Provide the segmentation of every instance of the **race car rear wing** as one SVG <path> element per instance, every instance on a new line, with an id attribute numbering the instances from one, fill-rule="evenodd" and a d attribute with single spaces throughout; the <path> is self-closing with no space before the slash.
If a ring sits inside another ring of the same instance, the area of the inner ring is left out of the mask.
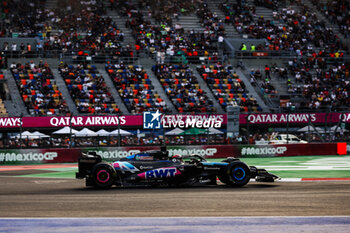
<path id="1" fill-rule="evenodd" d="M 88 152 L 87 154 L 83 153 L 82 154 L 80 158 L 78 158 L 78 171 L 76 174 L 76 178 L 78 179 L 82 179 L 86 177 L 87 175 L 91 174 L 92 169 L 94 165 L 102 161 L 102 159 L 100 155 L 99 155 L 95 152 Z"/>

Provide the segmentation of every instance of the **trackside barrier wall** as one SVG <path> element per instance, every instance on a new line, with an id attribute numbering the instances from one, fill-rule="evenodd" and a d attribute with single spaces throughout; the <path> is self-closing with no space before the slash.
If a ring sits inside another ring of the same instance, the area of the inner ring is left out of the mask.
<path id="1" fill-rule="evenodd" d="M 274 145 L 216 145 L 194 146 L 171 146 L 167 147 L 170 155 L 180 154 L 181 155 L 187 155 L 196 154 L 201 155 L 207 158 L 219 158 L 234 157 L 238 158 L 257 157 L 278 157 L 291 156 L 314 155 L 345 155 L 347 151 L 347 143 L 311 143 L 309 144 L 296 144 Z M 59 149 L 26 149 L 0 150 L 0 164 L 17 164 L 40 163 L 55 163 L 76 162 L 82 152 L 95 151 L 103 157 L 103 159 L 113 161 L 143 151 L 160 149 L 159 147 L 151 146 L 147 146 L 145 147 L 114 147 L 92 148 L 81 148 L 67 149 L 63 148 Z"/>

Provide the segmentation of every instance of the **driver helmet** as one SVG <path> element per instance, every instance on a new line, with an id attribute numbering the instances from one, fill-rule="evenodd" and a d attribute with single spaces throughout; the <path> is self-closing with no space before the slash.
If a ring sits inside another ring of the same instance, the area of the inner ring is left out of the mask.
<path id="1" fill-rule="evenodd" d="M 174 155 L 172 157 L 173 160 L 177 160 L 182 161 L 182 155 L 178 154 Z"/>

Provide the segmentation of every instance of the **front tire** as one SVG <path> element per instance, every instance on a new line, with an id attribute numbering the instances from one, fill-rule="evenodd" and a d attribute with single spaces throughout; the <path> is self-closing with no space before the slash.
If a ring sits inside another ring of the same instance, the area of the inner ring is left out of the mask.
<path id="1" fill-rule="evenodd" d="M 93 167 L 92 172 L 92 179 L 94 183 L 97 188 L 104 188 L 102 189 L 110 188 L 114 183 L 117 175 L 115 169 L 109 164 L 104 162 L 100 162 Z"/>
<path id="2" fill-rule="evenodd" d="M 250 176 L 251 176 L 249 167 L 244 163 L 240 161 L 236 161 L 229 164 L 226 169 L 226 178 L 225 180 L 227 184 L 232 186 L 233 187 L 241 187 L 247 184 L 250 180 Z"/>

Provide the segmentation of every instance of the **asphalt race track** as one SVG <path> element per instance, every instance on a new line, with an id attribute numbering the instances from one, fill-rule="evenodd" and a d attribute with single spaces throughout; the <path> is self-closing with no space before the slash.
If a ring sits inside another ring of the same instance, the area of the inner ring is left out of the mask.
<path id="1" fill-rule="evenodd" d="M 261 232 L 280 233 L 283 228 L 283 233 L 306 232 L 349 232 L 350 224 L 350 180 L 341 181 L 284 182 L 270 183 L 260 183 L 252 182 L 242 188 L 232 188 L 222 185 L 218 186 L 202 187 L 171 188 L 167 187 L 151 188 L 114 188 L 107 190 L 100 190 L 92 188 L 86 188 L 83 180 L 72 179 L 73 165 L 63 165 L 18 166 L 2 167 L 0 173 L 0 232 L 105 232 L 165 232 L 169 233 L 182 232 L 200 233 L 205 232 Z M 57 176 L 56 169 L 61 172 L 67 169 L 69 179 L 62 176 Z M 50 176 L 51 178 L 37 177 L 39 176 Z"/>
<path id="2" fill-rule="evenodd" d="M 232 188 L 224 186 L 177 188 L 113 188 L 109 190 L 99 190 L 91 188 L 85 188 L 84 180 L 20 177 L 13 177 L 16 171 L 0 173 L 0 218 L 33 217 L 146 217 L 200 217 L 209 216 L 213 217 L 238 216 L 350 216 L 350 181 L 298 182 L 281 182 L 265 184 L 253 182 L 242 188 Z M 24 171 L 17 171 L 19 174 Z"/>

